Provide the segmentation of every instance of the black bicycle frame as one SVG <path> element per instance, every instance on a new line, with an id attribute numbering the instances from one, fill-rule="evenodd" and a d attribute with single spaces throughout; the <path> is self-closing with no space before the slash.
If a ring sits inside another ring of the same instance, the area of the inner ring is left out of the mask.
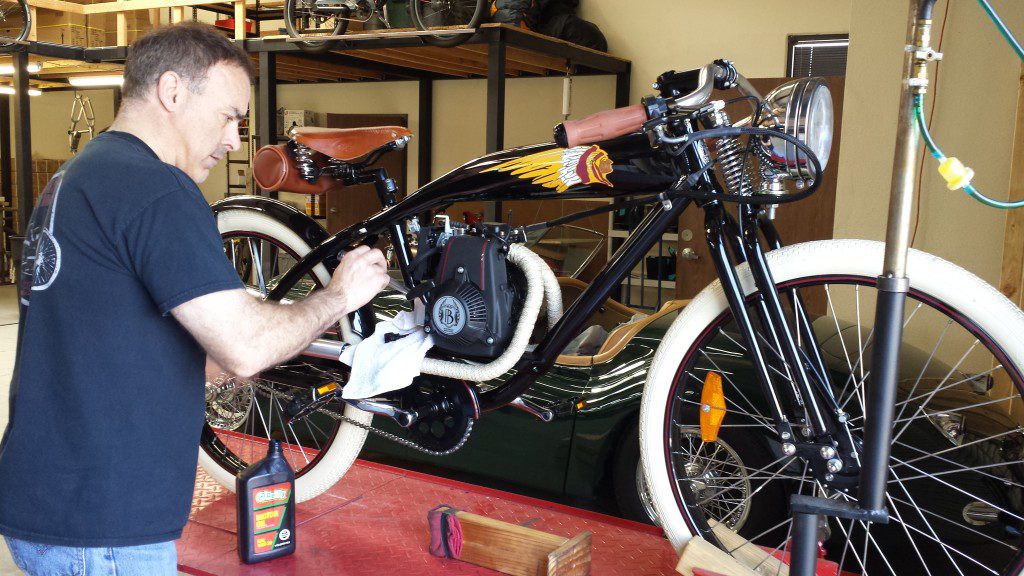
<path id="1" fill-rule="evenodd" d="M 806 361 L 793 336 L 798 333 L 806 342 L 816 342 L 808 317 L 797 314 L 795 332 L 786 316 L 758 239 L 762 235 L 772 249 L 782 244 L 771 221 L 757 217 L 759 209 L 741 205 L 739 221 L 730 216 L 722 200 L 701 201 L 706 214 L 706 236 L 715 266 L 752 359 L 760 385 L 769 401 L 782 440 L 793 439 L 792 418 L 796 417 L 818 437 L 834 434 L 838 427 L 834 417 L 838 409 L 831 395 L 825 366 L 815 346 L 806 346 L 812 351 Z M 683 193 L 665 191 L 651 199 L 652 209 L 575 302 L 573 302 L 536 348 L 519 359 L 512 376 L 498 387 L 480 393 L 481 408 L 492 411 L 516 399 L 553 365 L 556 359 L 633 268 L 694 201 Z M 415 194 L 396 202 L 394 183 L 383 170 L 357 172 L 358 183 L 374 183 L 383 211 L 330 237 L 292 267 L 268 296 L 279 301 L 299 279 L 320 263 L 333 270 L 341 253 L 357 244 L 374 244 L 383 233 L 389 235 L 405 284 L 413 288 L 409 265 L 411 258 L 401 224 L 408 219 L 450 203 L 454 199 Z M 762 331 L 756 331 L 736 274 L 737 264 L 747 261 L 758 289 L 756 315 Z M 694 172 L 710 162 L 702 144 L 690 147 L 683 159 L 677 159 L 680 171 Z M 699 182 L 703 197 L 725 194 L 709 170 Z M 775 362 L 775 371 L 789 375 L 789 386 L 778 386 L 770 372 Z M 487 199 L 496 191 L 484 189 L 455 200 Z M 758 334 L 767 338 L 774 357 L 767 358 Z M 589 196 L 611 198 L 622 196 L 611 191 Z M 790 294 L 794 306 L 801 302 L 798 295 Z"/>

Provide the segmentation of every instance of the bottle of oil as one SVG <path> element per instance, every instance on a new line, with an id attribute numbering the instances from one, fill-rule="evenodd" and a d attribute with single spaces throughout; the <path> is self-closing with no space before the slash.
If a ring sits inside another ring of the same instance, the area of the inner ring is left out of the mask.
<path id="1" fill-rule="evenodd" d="M 268 453 L 265 458 L 253 464 L 236 477 L 236 484 L 238 523 L 238 552 L 242 561 L 249 564 L 280 557 L 293 553 L 295 549 L 295 510 L 294 473 L 283 456 L 280 441 L 271 439 L 269 445 Z"/>

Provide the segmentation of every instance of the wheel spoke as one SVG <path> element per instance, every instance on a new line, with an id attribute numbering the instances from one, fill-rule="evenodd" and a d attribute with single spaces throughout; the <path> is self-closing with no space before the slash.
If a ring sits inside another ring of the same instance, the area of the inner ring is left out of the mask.
<path id="1" fill-rule="evenodd" d="M 931 392 L 923 403 L 917 407 L 914 415 L 920 414 L 942 386 L 952 375 L 959 367 L 963 362 L 977 346 L 981 341 L 975 340 L 974 342 L 950 370 L 939 384 L 937 388 Z M 908 421 L 893 437 L 894 440 L 898 440 L 910 425 Z"/>

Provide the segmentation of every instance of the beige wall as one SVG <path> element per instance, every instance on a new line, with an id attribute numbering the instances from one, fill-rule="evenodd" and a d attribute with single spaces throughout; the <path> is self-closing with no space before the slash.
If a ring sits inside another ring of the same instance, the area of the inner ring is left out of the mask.
<path id="1" fill-rule="evenodd" d="M 786 75 L 787 36 L 793 34 L 847 33 L 849 29 L 853 0 L 732 0 L 713 2 L 702 0 L 650 0 L 635 3 L 618 0 L 582 0 L 581 16 L 598 24 L 608 40 L 610 53 L 632 61 L 632 99 L 636 100 L 651 91 L 650 85 L 659 74 L 669 69 L 682 70 L 699 67 L 721 57 L 734 61 L 742 74 L 749 77 L 777 77 Z"/>
<path id="2" fill-rule="evenodd" d="M 62 160 L 71 157 L 67 132 L 70 126 L 72 106 L 75 96 L 73 91 L 60 92 L 47 92 L 40 96 L 30 98 L 32 152 L 34 158 L 58 159 Z M 95 128 L 97 132 L 109 126 L 113 119 L 113 91 L 108 89 L 82 90 L 81 94 L 90 98 L 95 114 Z M 80 129 L 84 129 L 86 124 L 84 120 L 78 124 Z M 82 145 L 88 141 L 83 137 Z M 12 139 L 13 137 L 13 118 L 12 120 Z"/>
<path id="3" fill-rule="evenodd" d="M 857 0 L 851 25 L 851 43 L 845 104 L 843 156 L 839 165 L 835 236 L 883 239 L 892 169 L 903 48 L 906 32 L 907 3 L 888 0 Z M 958 157 L 977 171 L 976 184 L 983 193 L 1005 200 L 1007 192 L 1020 63 L 975 2 L 954 2 L 950 8 L 942 50 L 945 54 L 940 73 L 937 101 L 929 94 L 929 103 L 938 102 L 931 131 L 946 154 Z M 948 192 L 936 171 L 931 155 L 926 158 L 920 221 L 916 247 L 951 260 L 995 284 L 1000 275 L 1005 212 L 982 206 L 959 192 Z M 1024 32 L 1024 5 L 1005 0 L 993 3 L 1016 33 Z M 936 44 L 946 0 L 936 5 Z"/>
<path id="4" fill-rule="evenodd" d="M 608 37 L 611 53 L 633 61 L 631 101 L 650 92 L 649 83 L 663 70 L 696 67 L 721 56 L 735 61 L 742 72 L 751 77 L 781 76 L 785 73 L 786 37 L 790 34 L 850 32 L 852 39 L 847 82 L 844 153 L 840 163 L 835 236 L 882 238 L 890 178 L 898 86 L 907 2 L 887 0 L 780 0 L 770 3 L 740 0 L 715 4 L 713 8 L 722 27 L 720 32 L 700 31 L 700 25 L 687 25 L 696 11 L 706 18 L 710 5 L 690 0 L 651 0 L 640 10 L 625 10 L 619 0 L 586 0 L 581 15 L 597 23 Z M 948 153 L 958 156 L 978 171 L 978 187 L 994 196 L 1005 197 L 1019 65 L 973 1 L 953 4 L 943 49 L 947 55 L 941 76 L 934 133 Z M 958 262 L 992 282 L 998 281 L 1004 214 L 944 190 L 928 160 L 917 246 Z M 433 173 L 435 177 L 484 152 L 486 89 L 480 79 L 435 82 Z M 341 113 L 407 113 L 414 133 L 419 125 L 415 82 L 280 86 L 278 106 Z M 550 128 L 560 120 L 561 79 L 510 79 L 507 98 L 506 147 L 550 139 Z M 72 92 L 32 98 L 34 151 L 39 156 L 67 158 L 66 132 Z M 610 77 L 577 78 L 574 86 L 573 117 L 612 106 L 614 82 Z M 106 126 L 112 117 L 111 91 L 92 91 L 98 126 Z M 223 197 L 226 183 L 225 169 L 220 165 L 202 187 L 210 201 Z M 1006 0 L 996 3 L 1013 30 L 1024 31 L 1024 8 Z M 416 153 L 419 142 L 413 139 L 410 152 L 409 181 L 417 181 Z M 939 19 L 945 7 L 943 0 L 935 10 Z"/>

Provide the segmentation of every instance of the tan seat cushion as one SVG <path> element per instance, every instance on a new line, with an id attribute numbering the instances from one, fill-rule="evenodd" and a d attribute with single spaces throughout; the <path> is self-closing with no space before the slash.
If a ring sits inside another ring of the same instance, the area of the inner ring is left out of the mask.
<path id="1" fill-rule="evenodd" d="M 611 331 L 597 354 L 589 356 L 559 355 L 556 360 L 556 364 L 572 366 L 589 366 L 609 361 L 622 350 L 631 339 L 644 328 L 654 321 L 678 310 L 690 303 L 690 299 L 680 300 L 669 300 L 656 312 L 638 321 L 620 325 Z"/>

